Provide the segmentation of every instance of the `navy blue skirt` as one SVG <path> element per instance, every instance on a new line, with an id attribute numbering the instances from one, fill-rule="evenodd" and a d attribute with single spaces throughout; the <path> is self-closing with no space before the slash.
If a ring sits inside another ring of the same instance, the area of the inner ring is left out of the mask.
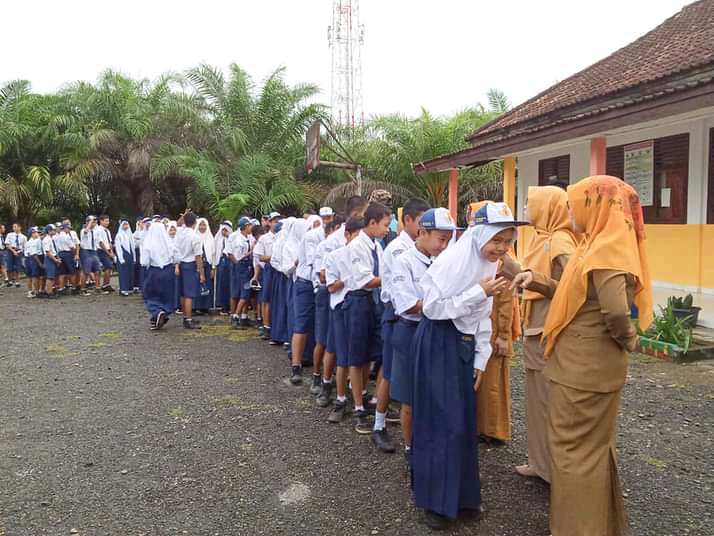
<path id="1" fill-rule="evenodd" d="M 261 271 L 262 275 L 262 280 L 261 284 L 262 288 L 260 298 L 262 303 L 266 304 L 270 304 L 272 300 L 273 292 L 273 283 L 275 271 L 274 270 L 270 263 L 265 263 Z"/>
<path id="2" fill-rule="evenodd" d="M 320 286 L 315 296 L 315 335 L 316 343 L 323 346 L 327 346 L 329 334 L 329 325 L 330 311 L 329 300 L 330 302 L 329 292 L 325 286 Z"/>
<path id="3" fill-rule="evenodd" d="M 417 324 L 409 324 L 402 320 L 393 323 L 392 338 L 391 336 L 392 348 L 392 361 L 390 375 L 390 397 L 394 400 L 412 406 L 412 401 L 414 366 L 414 356 L 413 347 L 417 328 Z"/>
<path id="4" fill-rule="evenodd" d="M 223 309 L 227 309 L 230 305 L 230 291 L 231 269 L 231 264 L 228 258 L 224 254 L 220 260 L 217 268 L 216 287 L 216 307 Z"/>
<path id="5" fill-rule="evenodd" d="M 143 279 L 145 271 L 144 267 L 141 266 L 140 248 L 135 248 L 134 276 L 134 288 L 139 289 L 143 287 Z"/>
<path id="6" fill-rule="evenodd" d="M 145 271 L 144 290 L 143 294 L 145 306 L 150 315 L 151 319 L 156 319 L 157 314 L 162 311 L 167 314 L 174 313 L 176 306 L 177 278 L 175 274 L 175 268 L 173 263 L 161 268 L 151 266 Z"/>
<path id="7" fill-rule="evenodd" d="M 478 442 L 476 436 L 476 404 L 473 386 L 474 336 L 460 333 L 450 321 L 433 321 L 424 317 L 417 328 L 415 344 L 414 382 L 412 396 L 413 422 L 412 467 L 412 483 L 416 506 L 456 519 L 459 509 L 477 509 L 481 503 L 478 456 Z"/>
<path id="8" fill-rule="evenodd" d="M 207 311 L 213 307 L 213 281 L 211 277 L 212 267 L 204 255 L 203 260 L 203 268 L 205 279 L 205 285 L 199 285 L 199 295 L 194 299 L 193 306 L 194 310 L 202 310 Z M 207 295 L 202 295 L 202 289 L 206 289 L 209 291 Z"/>
<path id="9" fill-rule="evenodd" d="M 288 342 L 287 314 L 288 310 L 287 303 L 287 289 L 288 279 L 282 272 L 276 271 L 273 274 L 273 294 L 271 300 L 271 328 L 270 332 L 272 341 L 283 343 Z"/>
<path id="10" fill-rule="evenodd" d="M 311 282 L 303 279 L 297 279 L 293 286 L 294 298 L 292 302 L 293 306 L 293 332 L 299 334 L 303 334 L 314 333 L 315 325 L 315 297 L 314 288 Z"/>
<path id="11" fill-rule="evenodd" d="M 393 304 L 387 303 L 384 307 L 382 317 L 381 327 L 382 349 L 382 369 L 384 378 L 388 381 L 391 381 L 391 376 L 393 357 L 392 335 L 397 317 L 394 312 Z"/>
<path id="12" fill-rule="evenodd" d="M 134 285 L 134 275 L 135 267 L 131 253 L 122 248 L 124 263 L 120 263 L 117 258 L 117 267 L 119 279 L 119 283 L 120 291 L 125 292 L 129 292 L 133 291 Z"/>

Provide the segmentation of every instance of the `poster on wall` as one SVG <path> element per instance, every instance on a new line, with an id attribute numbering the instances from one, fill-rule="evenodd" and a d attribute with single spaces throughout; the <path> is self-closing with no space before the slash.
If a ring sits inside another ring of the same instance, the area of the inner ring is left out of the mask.
<path id="1" fill-rule="evenodd" d="M 654 178 L 654 140 L 624 146 L 624 181 L 629 184 L 638 192 L 642 206 L 653 206 Z"/>

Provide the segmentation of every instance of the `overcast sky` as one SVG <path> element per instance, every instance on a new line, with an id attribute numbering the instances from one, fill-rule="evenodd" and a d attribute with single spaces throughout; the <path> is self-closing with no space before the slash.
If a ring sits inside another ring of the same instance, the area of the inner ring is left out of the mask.
<path id="1" fill-rule="evenodd" d="M 502 0 L 498 2 L 477 0 L 361 0 L 361 18 L 366 30 L 363 52 L 364 107 L 367 115 L 394 112 L 416 115 L 422 106 L 437 114 L 447 114 L 485 100 L 484 93 L 491 87 L 503 90 L 515 105 L 638 38 L 689 3 L 681 0 L 601 0 L 592 3 L 579 0 Z M 0 61 L 0 82 L 18 78 L 29 79 L 37 92 L 52 91 L 71 80 L 95 80 L 98 73 L 109 66 L 130 75 L 153 78 L 168 70 L 182 71 L 203 61 L 223 68 L 235 61 L 259 81 L 277 66 L 287 65 L 289 82 L 316 82 L 323 90 L 322 100 L 329 104 L 331 56 L 326 37 L 332 14 L 332 0 L 22 0 L 2 0 L 3 51 Z"/>

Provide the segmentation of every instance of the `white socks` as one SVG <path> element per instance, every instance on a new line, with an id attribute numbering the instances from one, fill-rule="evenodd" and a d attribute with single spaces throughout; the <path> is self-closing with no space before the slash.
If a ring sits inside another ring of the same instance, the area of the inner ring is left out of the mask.
<path id="1" fill-rule="evenodd" d="M 384 429 L 386 424 L 386 412 L 382 412 L 376 411 L 375 414 L 375 420 L 374 429 L 375 431 L 379 431 Z"/>

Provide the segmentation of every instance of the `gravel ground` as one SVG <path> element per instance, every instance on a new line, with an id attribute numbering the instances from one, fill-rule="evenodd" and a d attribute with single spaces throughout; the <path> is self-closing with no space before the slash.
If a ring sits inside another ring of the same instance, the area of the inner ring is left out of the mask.
<path id="1" fill-rule="evenodd" d="M 184 332 L 174 318 L 164 332 L 150 333 L 140 299 L 106 296 L 67 298 L 51 302 L 25 299 L 22 290 L 0 291 L 0 423 L 0 536 L 81 535 L 415 535 L 428 534 L 412 505 L 401 456 L 376 454 L 368 437 L 357 436 L 346 422 L 339 426 L 325 423 L 326 412 L 315 407 L 305 386 L 297 389 L 286 384 L 287 362 L 284 352 L 255 339 L 254 333 L 229 331 L 222 319 L 200 332 Z M 634 535 L 714 535 L 714 456 L 712 426 L 714 419 L 714 362 L 685 365 L 661 363 L 634 356 L 623 403 L 618 444 L 628 511 Z M 480 522 L 458 523 L 450 534 L 547 536 L 548 487 L 540 481 L 524 481 L 512 473 L 511 466 L 524 460 L 522 367 L 516 358 L 513 368 L 514 441 L 506 447 L 481 450 L 483 494 L 488 511 Z"/>

